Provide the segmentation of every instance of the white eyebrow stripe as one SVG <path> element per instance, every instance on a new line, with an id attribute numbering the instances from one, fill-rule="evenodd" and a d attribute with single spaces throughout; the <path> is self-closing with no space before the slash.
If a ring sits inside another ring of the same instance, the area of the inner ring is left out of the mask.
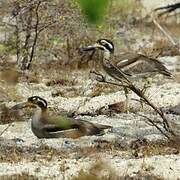
<path id="1" fill-rule="evenodd" d="M 113 46 L 109 43 L 107 41 L 107 43 L 112 50 L 113 48 Z"/>
<path id="2" fill-rule="evenodd" d="M 107 41 L 105 40 L 101 40 L 102 43 L 107 43 Z"/>
<path id="3" fill-rule="evenodd" d="M 108 44 L 108 45 L 112 50 L 113 48 L 112 44 L 106 41 L 107 40 L 103 40 L 100 42 Z"/>
<path id="4" fill-rule="evenodd" d="M 39 99 L 37 100 L 40 102 L 46 107 L 46 104 L 43 100 Z"/>

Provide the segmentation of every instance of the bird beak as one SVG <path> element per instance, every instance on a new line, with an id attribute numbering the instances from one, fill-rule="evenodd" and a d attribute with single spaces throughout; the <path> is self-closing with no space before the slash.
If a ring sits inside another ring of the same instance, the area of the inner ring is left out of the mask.
<path id="1" fill-rule="evenodd" d="M 95 45 L 92 45 L 81 47 L 81 50 L 84 51 L 89 51 L 97 49 L 97 48 L 102 49 L 103 48 L 104 50 L 103 46 L 97 43 L 93 44 Z"/>
<path id="2" fill-rule="evenodd" d="M 25 102 L 17 104 L 11 108 L 14 110 L 22 109 L 28 107 L 36 107 L 34 104 L 27 101 L 28 102 Z"/>

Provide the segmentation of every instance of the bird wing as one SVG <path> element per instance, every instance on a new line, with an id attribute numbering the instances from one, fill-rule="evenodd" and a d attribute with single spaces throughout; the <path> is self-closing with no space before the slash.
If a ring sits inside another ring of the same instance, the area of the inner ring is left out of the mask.
<path id="1" fill-rule="evenodd" d="M 111 128 L 111 126 L 96 124 L 89 122 L 84 120 L 76 119 L 71 118 L 64 115 L 60 115 L 62 116 L 59 116 L 44 125 L 43 129 L 48 132 L 51 133 L 57 133 L 59 131 L 66 131 L 66 130 L 74 132 L 77 131 L 82 134 L 85 135 L 91 135 L 100 134 L 104 129 Z"/>
<path id="2" fill-rule="evenodd" d="M 163 63 L 159 61 L 156 59 L 145 56 L 145 55 L 133 53 L 127 52 L 128 53 L 123 53 L 118 56 L 118 59 L 116 56 L 116 58 L 113 62 L 116 67 L 122 70 L 125 74 L 130 76 L 147 73 L 154 73 L 154 72 L 166 75 L 167 76 L 171 76 L 171 74 L 163 64 Z"/>
<path id="3" fill-rule="evenodd" d="M 76 127 L 72 125 L 74 124 L 71 119 L 71 118 L 68 117 L 64 115 L 60 115 L 56 117 L 51 117 L 46 119 L 48 119 L 44 125 L 43 129 L 49 132 L 54 132 L 66 130 L 70 129 L 74 129 Z"/>

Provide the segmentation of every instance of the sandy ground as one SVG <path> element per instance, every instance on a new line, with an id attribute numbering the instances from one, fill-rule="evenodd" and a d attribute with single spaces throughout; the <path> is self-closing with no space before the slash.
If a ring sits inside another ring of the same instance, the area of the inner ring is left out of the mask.
<path id="1" fill-rule="evenodd" d="M 109 125 L 113 126 L 112 130 L 107 131 L 103 136 L 99 136 L 83 137 L 79 139 L 69 139 L 65 138 L 55 139 L 37 139 L 32 132 L 30 127 L 31 115 L 22 116 L 23 122 L 16 122 L 11 125 L 0 125 L 0 132 L 6 130 L 0 137 L 0 146 L 1 150 L 0 159 L 0 178 L 6 178 L 11 177 L 18 178 L 23 177 L 43 179 L 67 179 L 95 174 L 101 179 L 106 177 L 118 178 L 127 176 L 132 177 L 146 177 L 150 175 L 152 179 L 156 178 L 177 179 L 180 177 L 180 166 L 179 145 L 167 143 L 167 139 L 154 127 L 147 123 L 146 119 L 136 114 L 137 112 L 150 118 L 157 121 L 161 120 L 159 116 L 153 113 L 153 111 L 146 105 L 143 110 L 138 101 L 131 100 L 130 107 L 136 113 L 114 113 L 110 115 L 108 110 L 108 105 L 125 101 L 124 92 L 120 91 L 100 95 L 95 97 L 81 96 L 69 98 L 60 96 L 52 97 L 52 86 L 45 86 L 45 83 L 38 84 L 30 83 L 19 83 L 15 86 L 17 91 L 22 97 L 22 101 L 28 97 L 34 95 L 38 95 L 44 97 L 49 103 L 49 108 L 53 108 L 57 111 L 64 110 L 71 112 L 76 112 L 77 117 L 91 122 Z M 164 108 L 170 113 L 165 115 L 169 121 L 174 127 L 175 132 L 179 135 L 180 119 L 180 114 L 178 105 L 180 101 L 180 85 L 178 80 L 161 79 L 158 75 L 155 81 L 147 92 L 152 95 L 151 101 L 160 107 Z M 169 69 L 174 72 L 176 76 L 179 72 L 174 70 L 179 66 L 178 56 L 171 60 L 167 57 L 165 62 Z M 84 92 L 87 89 L 86 84 L 90 84 L 85 82 L 81 84 Z M 6 102 L 7 106 L 12 107 L 16 102 Z M 131 95 L 131 99 L 139 99 L 133 92 Z M 174 106 L 178 107 L 173 111 L 168 109 Z M 104 109 L 100 116 L 98 113 L 100 109 Z M 95 171 L 97 165 L 100 168 Z"/>

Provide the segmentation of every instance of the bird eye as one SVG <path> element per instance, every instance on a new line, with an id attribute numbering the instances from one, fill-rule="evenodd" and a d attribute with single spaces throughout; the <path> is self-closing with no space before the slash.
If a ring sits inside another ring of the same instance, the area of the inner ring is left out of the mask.
<path id="1" fill-rule="evenodd" d="M 102 40 L 101 39 L 101 44 L 104 45 L 106 44 L 106 41 Z"/>

